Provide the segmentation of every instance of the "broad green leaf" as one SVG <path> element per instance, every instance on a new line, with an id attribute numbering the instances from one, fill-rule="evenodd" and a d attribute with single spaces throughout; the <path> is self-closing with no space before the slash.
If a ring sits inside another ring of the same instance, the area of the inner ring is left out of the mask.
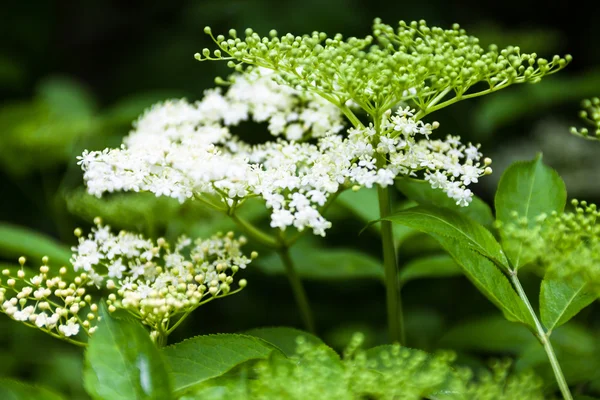
<path id="1" fill-rule="evenodd" d="M 165 400 L 172 399 L 171 384 L 165 363 L 159 350 L 151 340 L 147 331 L 139 324 L 133 321 L 113 319 L 102 305 L 101 318 L 98 324 L 98 328 L 89 341 L 85 357 L 84 382 L 87 391 L 93 399 L 114 400 L 146 399 Z"/>
<path id="2" fill-rule="evenodd" d="M 351 249 L 336 249 L 316 248 L 308 243 L 299 244 L 291 248 L 291 256 L 299 275 L 303 278 L 319 280 L 360 279 L 366 278 L 373 279 L 383 279 L 384 274 L 382 263 L 377 259 L 365 253 Z M 267 274 L 285 274 L 284 265 L 277 254 L 273 253 L 256 261 L 257 267 Z"/>
<path id="3" fill-rule="evenodd" d="M 557 327 L 567 322 L 584 308 L 593 302 L 598 296 L 585 290 L 585 283 L 575 283 L 557 279 L 546 278 L 542 281 L 540 295 L 540 308 L 541 320 L 547 330 L 552 331 Z"/>
<path id="4" fill-rule="evenodd" d="M 507 268 L 507 263 L 499 244 L 487 229 L 466 217 L 447 209 L 443 209 L 426 206 L 419 206 L 395 214 L 385 219 L 398 223 L 404 224 L 429 234 L 437 240 L 462 268 L 468 279 L 493 303 L 500 308 L 507 319 L 525 324 L 531 328 L 535 326 L 534 321 L 507 278 L 497 266 Z"/>
<path id="5" fill-rule="evenodd" d="M 48 389 L 22 382 L 2 378 L 0 381 L 0 399 L 5 400 L 63 400 L 64 398 L 58 394 Z"/>
<path id="6" fill-rule="evenodd" d="M 400 178 L 396 180 L 396 186 L 404 195 L 420 204 L 447 208 L 466 215 L 475 221 L 485 226 L 490 226 L 494 223 L 494 218 L 490 207 L 482 200 L 478 197 L 474 196 L 473 200 L 469 206 L 465 207 L 458 206 L 455 201 L 450 198 L 440 189 L 433 189 L 428 182 L 410 178 Z"/>
<path id="7" fill-rule="evenodd" d="M 434 255 L 432 256 L 427 256 L 413 260 L 408 263 L 400 269 L 399 278 L 400 282 L 403 284 L 411 280 L 426 278 L 440 278 L 461 275 L 462 271 L 458 264 L 448 255 Z"/>
<path id="8" fill-rule="evenodd" d="M 174 381 L 175 391 L 180 394 L 209 379 L 221 376 L 238 365 L 247 361 L 268 358 L 273 351 L 278 351 L 274 346 L 254 336 L 235 334 L 214 335 L 198 336 L 170 346 L 163 348 L 162 352 L 170 367 L 171 375 Z"/>
<path id="9" fill-rule="evenodd" d="M 311 334 L 294 328 L 284 327 L 270 327 L 266 328 L 257 328 L 245 332 L 246 335 L 257 337 L 271 344 L 280 350 L 284 354 L 289 357 L 294 355 L 296 353 L 297 341 L 299 337 L 303 338 L 309 343 L 317 345 L 323 344 L 323 341 L 317 337 Z"/>
<path id="10" fill-rule="evenodd" d="M 484 227 L 465 216 L 451 210 L 447 209 L 421 205 L 416 207 L 401 211 L 393 215 L 382 219 L 407 226 L 429 234 L 451 238 L 459 243 L 476 251 L 493 261 L 498 265 L 506 268 L 507 262 L 500 246 L 491 233 Z"/>
<path id="11" fill-rule="evenodd" d="M 439 341 L 439 346 L 445 348 L 451 348 L 456 350 L 469 351 L 480 351 L 495 353 L 507 353 L 518 354 L 532 344 L 541 347 L 535 338 L 528 329 L 519 324 L 514 324 L 499 316 L 491 316 L 478 318 L 459 323 L 450 328 Z"/>
<path id="12" fill-rule="evenodd" d="M 525 306 L 513 288 L 508 279 L 490 260 L 479 253 L 466 247 L 462 244 L 453 239 L 439 235 L 431 235 L 436 238 L 462 268 L 466 276 L 479 290 L 486 297 L 503 312 L 505 318 L 511 321 L 522 323 L 535 330 L 535 322 Z"/>
<path id="13" fill-rule="evenodd" d="M 35 262 L 39 263 L 44 256 L 49 256 L 51 266 L 55 264 L 69 266 L 70 262 L 71 252 L 68 247 L 61 244 L 52 238 L 27 228 L 22 227 L 5 223 L 0 223 L 0 254 L 4 257 L 12 257 L 16 258 L 23 256 L 34 258 Z"/>
<path id="14" fill-rule="evenodd" d="M 348 190 L 340 194 L 336 202 L 340 204 L 346 208 L 359 218 L 365 222 L 369 222 L 380 218 L 378 196 L 376 188 L 362 188 L 356 192 Z M 403 225 L 397 225 L 393 227 L 395 242 L 400 243 L 418 232 Z M 416 205 L 411 202 L 402 205 L 400 208 L 408 208 Z M 379 227 L 375 225 L 370 226 L 380 232 Z"/>
<path id="15" fill-rule="evenodd" d="M 509 224 L 517 222 L 512 214 L 516 212 L 519 218 L 526 218 L 529 229 L 534 226 L 536 217 L 544 213 L 548 215 L 554 211 L 559 212 L 563 211 L 567 197 L 565 184 L 556 171 L 543 164 L 541 155 L 538 155 L 534 160 L 526 162 L 518 162 L 513 164 L 505 171 L 500 180 L 495 199 L 496 219 L 504 224 Z M 505 251 L 514 268 L 518 268 L 530 261 L 522 258 L 523 243 L 503 237 L 503 243 Z"/>

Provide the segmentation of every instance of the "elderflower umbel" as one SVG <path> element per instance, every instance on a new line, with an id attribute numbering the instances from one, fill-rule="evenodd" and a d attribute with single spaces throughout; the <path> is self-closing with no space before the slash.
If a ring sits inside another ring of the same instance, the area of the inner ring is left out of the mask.
<path id="1" fill-rule="evenodd" d="M 419 170 L 434 188 L 441 188 L 460 205 L 466 206 L 473 196 L 467 186 L 491 171 L 488 158 L 481 164 L 479 146 L 461 144 L 458 137 L 448 137 L 445 141 L 429 140 L 429 135 L 439 126 L 415 119 L 414 110 L 399 108 L 395 114 L 387 113 L 382 117 L 380 134 L 375 138 L 373 127 L 352 128 L 344 134 L 337 116 L 328 120 L 328 126 L 315 130 L 315 124 L 301 124 L 302 134 L 297 137 L 313 137 L 314 143 L 280 139 L 251 147 L 234 136 L 224 124 L 227 118 L 219 110 L 235 110 L 239 94 L 229 96 L 231 90 L 242 91 L 234 85 L 225 94 L 209 91 L 202 101 L 192 105 L 184 100 L 170 101 L 154 106 L 137 121 L 133 130 L 120 148 L 84 153 L 80 158 L 88 191 L 97 196 L 118 190 L 133 191 L 148 191 L 183 201 L 193 198 L 208 201 L 217 198 L 221 209 L 232 210 L 249 197 L 260 196 L 271 210 L 271 227 L 283 229 L 292 226 L 299 230 L 312 229 L 314 234 L 324 236 L 331 223 L 322 216 L 321 210 L 334 195 L 345 188 L 355 185 L 370 187 L 374 185 L 390 186 L 398 175 L 416 176 Z M 277 105 L 295 101 L 300 94 L 290 89 L 284 90 L 273 82 L 261 83 L 258 98 L 245 97 L 244 117 L 250 117 L 259 108 L 262 119 L 274 118 L 282 112 Z M 296 112 L 285 108 L 287 113 L 302 115 L 311 107 L 304 104 L 296 104 Z M 271 106 L 265 106 L 268 89 L 277 101 Z M 379 167 L 377 157 L 386 157 L 387 165 Z M 268 74 L 257 78 L 253 83 L 274 77 Z M 250 84 L 237 76 L 236 81 Z M 291 99 L 285 102 L 284 95 Z"/>
<path id="2" fill-rule="evenodd" d="M 233 290 L 234 276 L 240 268 L 243 269 L 252 261 L 241 252 L 241 246 L 247 241 L 243 237 L 235 239 L 233 233 L 218 234 L 208 239 L 197 239 L 193 241 L 186 237 L 181 237 L 173 247 L 162 238 L 154 242 L 139 235 L 122 231 L 117 235 L 112 234 L 109 227 L 101 225 L 97 220 L 97 225 L 87 237 L 80 236 L 78 246 L 74 247 L 71 261 L 76 271 L 83 270 L 89 275 L 91 284 L 108 289 L 113 292 L 106 304 L 125 309 L 138 318 L 159 335 L 169 334 L 172 328 L 171 322 L 176 322 L 200 305 L 219 297 L 223 297 L 241 290 L 246 284 L 245 279 L 238 282 L 240 289 Z"/>
<path id="3" fill-rule="evenodd" d="M 0 281 L 0 310 L 13 319 L 37 328 L 54 336 L 70 338 L 75 336 L 81 331 L 90 334 L 94 333 L 98 307 L 87 292 L 86 287 L 89 281 L 89 274 L 83 271 L 75 276 L 67 276 L 67 269 L 62 267 L 57 274 L 52 272 L 47 265 L 48 259 L 44 257 L 43 263 L 37 274 L 21 269 L 14 271 L 6 268 L 2 272 L 3 277 Z M 19 262 L 24 265 L 25 261 L 22 257 Z"/>
<path id="4" fill-rule="evenodd" d="M 80 230 L 76 230 L 79 242 L 73 249 L 71 261 L 76 274 L 73 279 L 64 266 L 56 277 L 52 275 L 47 265 L 41 266 L 39 274 L 31 276 L 22 269 L 15 273 L 8 269 L 3 271 L 6 281 L 0 280 L 0 296 L 1 310 L 12 318 L 23 322 L 59 337 L 75 337 L 81 330 L 90 335 L 95 329 L 98 307 L 88 292 L 90 287 L 108 291 L 107 303 L 111 312 L 119 308 L 126 310 L 150 328 L 153 338 L 164 338 L 193 310 L 206 302 L 238 292 L 248 284 L 244 279 L 238 281 L 239 288 L 233 289 L 235 274 L 249 264 L 256 254 L 246 257 L 240 250 L 245 241 L 244 237 L 235 240 L 233 233 L 219 234 L 207 239 L 192 240 L 182 236 L 173 247 L 163 239 L 152 241 L 135 234 L 122 231 L 117 236 L 97 218 L 96 226 L 88 236 L 82 236 Z"/>
<path id="5" fill-rule="evenodd" d="M 537 53 L 525 54 L 515 45 L 500 50 L 495 44 L 483 49 L 477 38 L 470 36 L 456 23 L 449 29 L 428 26 L 425 21 L 399 22 L 396 29 L 377 18 L 373 25 L 373 34 L 362 38 L 350 37 L 345 39 L 340 33 L 330 37 L 322 31 L 304 35 L 285 34 L 281 36 L 274 30 L 263 38 L 251 29 L 246 29 L 243 39 L 233 28 L 228 35 L 213 36 L 211 29 L 206 26 L 205 33 L 211 36 L 218 50 L 205 49 L 195 55 L 198 60 L 228 60 L 228 66 L 240 71 L 243 64 L 259 66 L 273 70 L 289 86 L 317 93 L 335 104 L 343 105 L 350 100 L 372 115 L 381 114 L 404 100 L 409 100 L 425 114 L 462 99 L 481 95 L 523 82 L 536 83 L 544 77 L 565 67 L 571 60 L 570 56 L 554 56 L 550 61 L 538 57 Z"/>

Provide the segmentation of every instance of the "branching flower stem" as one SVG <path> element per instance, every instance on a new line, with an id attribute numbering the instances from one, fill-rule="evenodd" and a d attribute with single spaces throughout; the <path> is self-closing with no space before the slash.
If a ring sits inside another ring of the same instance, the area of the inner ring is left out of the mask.
<path id="1" fill-rule="evenodd" d="M 552 345 L 549 338 L 550 332 L 545 331 L 529 301 L 527 296 L 518 278 L 516 270 L 511 269 L 509 273 L 512 282 L 519 296 L 526 306 L 535 324 L 536 330 L 535 335 L 543 346 L 547 355 L 562 395 L 565 400 L 571 400 L 573 399 L 559 363 L 554 352 Z"/>
<path id="2" fill-rule="evenodd" d="M 286 241 L 282 235 L 277 239 L 255 227 L 255 226 L 236 215 L 234 211 L 228 214 L 236 224 L 250 237 L 260 243 L 276 251 L 282 260 L 289 281 L 299 310 L 305 327 L 311 333 L 315 333 L 315 326 L 314 319 L 308 299 L 301 280 L 295 268 L 289 252 L 290 247 L 296 240 L 291 243 Z M 294 238 L 296 239 L 299 237 L 301 233 Z"/>
<path id="3" fill-rule="evenodd" d="M 283 263 L 298 307 L 299 308 L 304 325 L 309 332 L 315 334 L 315 324 L 314 319 L 308 299 L 300 278 L 296 270 L 292 259 L 289 252 L 289 247 L 285 246 L 281 246 L 277 252 Z"/>

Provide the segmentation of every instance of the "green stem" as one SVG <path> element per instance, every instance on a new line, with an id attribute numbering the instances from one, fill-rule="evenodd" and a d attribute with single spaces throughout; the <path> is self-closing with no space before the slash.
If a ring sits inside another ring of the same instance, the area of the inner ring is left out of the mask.
<path id="1" fill-rule="evenodd" d="M 285 247 L 281 247 L 278 253 L 285 267 L 288 278 L 297 304 L 299 308 L 304 325 L 309 332 L 315 334 L 315 325 L 314 320 L 305 290 L 295 268 L 289 252 L 289 248 Z"/>
<path id="2" fill-rule="evenodd" d="M 381 221 L 381 230 L 383 253 L 386 293 L 387 315 L 390 340 L 401 344 L 405 344 L 404 322 L 399 288 L 397 262 L 392 225 L 391 221 Z M 384 188 L 379 186 L 378 190 L 380 217 L 383 218 L 389 216 L 391 212 L 390 193 L 387 187 Z"/>
<path id="3" fill-rule="evenodd" d="M 279 249 L 281 246 L 280 242 L 270 235 L 262 231 L 254 226 L 250 223 L 241 218 L 234 213 L 230 213 L 229 215 L 234 222 L 249 236 L 253 239 L 272 249 Z"/>
<path id="4" fill-rule="evenodd" d="M 516 289 L 519 296 L 526 306 L 530 314 L 534 321 L 536 329 L 536 335 L 542 344 L 546 353 L 554 373 L 557 382 L 564 399 L 567 400 L 572 400 L 573 398 L 571 394 L 567 383 L 565 379 L 559 363 L 557 359 L 548 335 L 545 331 L 540 322 L 528 299 L 528 298 L 517 276 L 517 270 L 511 270 L 510 273 L 511 280 Z"/>

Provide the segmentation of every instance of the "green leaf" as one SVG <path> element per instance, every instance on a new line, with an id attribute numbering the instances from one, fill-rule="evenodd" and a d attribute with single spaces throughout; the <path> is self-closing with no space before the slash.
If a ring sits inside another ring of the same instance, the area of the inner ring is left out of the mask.
<path id="1" fill-rule="evenodd" d="M 70 266 L 71 251 L 68 247 L 61 244 L 52 238 L 29 229 L 22 227 L 5 223 L 0 223 L 0 254 L 5 257 L 15 257 L 15 259 L 21 256 L 33 257 L 38 264 L 44 256 L 48 256 L 51 264 L 56 264 Z"/>
<path id="2" fill-rule="evenodd" d="M 459 265 L 448 255 L 433 255 L 419 258 L 411 261 L 401 268 L 399 276 L 399 279 L 402 284 L 412 280 L 424 278 L 441 278 L 462 275 L 462 271 Z"/>
<path id="3" fill-rule="evenodd" d="M 347 209 L 364 222 L 369 222 L 380 218 L 377 188 L 362 188 L 356 192 L 348 190 L 340 194 L 336 202 L 340 204 Z M 401 225 L 393 226 L 395 242 L 400 243 L 417 233 L 415 230 Z M 410 203 L 402 205 L 402 208 L 407 208 L 415 205 Z M 371 225 L 379 234 L 380 230 L 376 225 Z"/>
<path id="4" fill-rule="evenodd" d="M 404 224 L 428 234 L 435 238 L 461 267 L 470 281 L 493 303 L 500 308 L 507 319 L 524 324 L 532 328 L 536 327 L 534 321 L 521 300 L 506 277 L 498 267 L 507 268 L 507 262 L 499 244 L 488 230 L 465 216 L 447 209 L 437 208 L 426 206 L 419 206 L 395 214 L 385 219 L 397 223 Z"/>
<path id="5" fill-rule="evenodd" d="M 158 349 L 151 340 L 147 331 L 140 324 L 127 320 L 118 320 L 111 317 L 103 305 L 101 311 L 101 319 L 98 324 L 98 328 L 89 341 L 85 357 L 84 382 L 85 388 L 93 399 L 114 400 L 147 399 L 165 400 L 172 399 L 171 385 L 165 364 Z"/>
<path id="6" fill-rule="evenodd" d="M 58 394 L 48 389 L 26 383 L 3 378 L 0 381 L 0 399 L 5 400 L 63 400 L 64 398 Z"/>
<path id="7" fill-rule="evenodd" d="M 542 281 L 540 295 L 540 308 L 541 320 L 547 330 L 552 331 L 557 327 L 567 322 L 583 309 L 594 301 L 597 297 L 595 294 L 585 291 L 585 282 L 581 283 L 568 282 L 563 280 L 546 278 Z"/>
<path id="8" fill-rule="evenodd" d="M 500 246 L 491 233 L 484 227 L 465 216 L 448 209 L 420 205 L 420 206 L 404 210 L 383 219 L 407 226 L 429 234 L 450 238 L 465 246 L 474 250 L 493 261 L 500 266 L 507 267 L 507 262 Z"/>
<path id="9" fill-rule="evenodd" d="M 382 264 L 379 260 L 365 253 L 351 249 L 318 249 L 308 243 L 297 244 L 291 250 L 291 256 L 296 266 L 296 270 L 300 277 L 308 279 L 323 280 L 354 279 L 383 279 L 384 274 Z M 264 273 L 281 275 L 285 274 L 285 267 L 277 254 L 273 253 L 268 256 L 257 260 L 257 265 Z"/>
<path id="10" fill-rule="evenodd" d="M 288 357 L 293 356 L 296 352 L 298 338 L 301 337 L 305 339 L 309 344 L 320 345 L 324 344 L 321 339 L 309 333 L 297 329 L 286 327 L 270 327 L 268 328 L 257 328 L 245 332 L 246 335 L 257 337 L 271 344 L 277 348 Z"/>
<path id="11" fill-rule="evenodd" d="M 171 375 L 175 384 L 175 392 L 181 393 L 209 379 L 221 376 L 238 365 L 247 361 L 268 358 L 273 351 L 277 351 L 276 347 L 254 336 L 235 334 L 214 335 L 198 336 L 170 346 L 163 348 L 162 352 L 170 366 Z"/>
<path id="12" fill-rule="evenodd" d="M 485 226 L 492 226 L 494 219 L 491 208 L 482 200 L 475 195 L 472 202 L 468 207 L 463 207 L 456 205 L 456 202 L 440 189 L 434 189 L 426 181 L 409 178 L 396 178 L 396 187 L 408 198 L 415 201 L 420 204 L 447 208 L 466 215 L 475 221 Z"/>
<path id="13" fill-rule="evenodd" d="M 542 214 L 550 214 L 554 211 L 559 212 L 564 210 L 567 196 L 565 184 L 556 171 L 542 163 L 542 156 L 538 155 L 534 160 L 526 162 L 518 162 L 511 165 L 501 177 L 495 199 L 496 219 L 504 224 L 516 223 L 513 213 L 517 213 L 519 218 L 527 218 L 527 227 L 532 228 L 535 223 L 535 219 Z M 523 243 L 503 237 L 503 245 L 506 253 L 514 268 L 518 268 L 530 261 L 522 258 Z"/>
<path id="14" fill-rule="evenodd" d="M 486 297 L 503 312 L 505 318 L 511 321 L 522 323 L 535 330 L 535 322 L 526 307 L 513 288 L 507 277 L 490 260 L 479 253 L 466 247 L 453 239 L 437 235 L 433 235 L 462 268 L 466 276 L 479 290 Z"/>

